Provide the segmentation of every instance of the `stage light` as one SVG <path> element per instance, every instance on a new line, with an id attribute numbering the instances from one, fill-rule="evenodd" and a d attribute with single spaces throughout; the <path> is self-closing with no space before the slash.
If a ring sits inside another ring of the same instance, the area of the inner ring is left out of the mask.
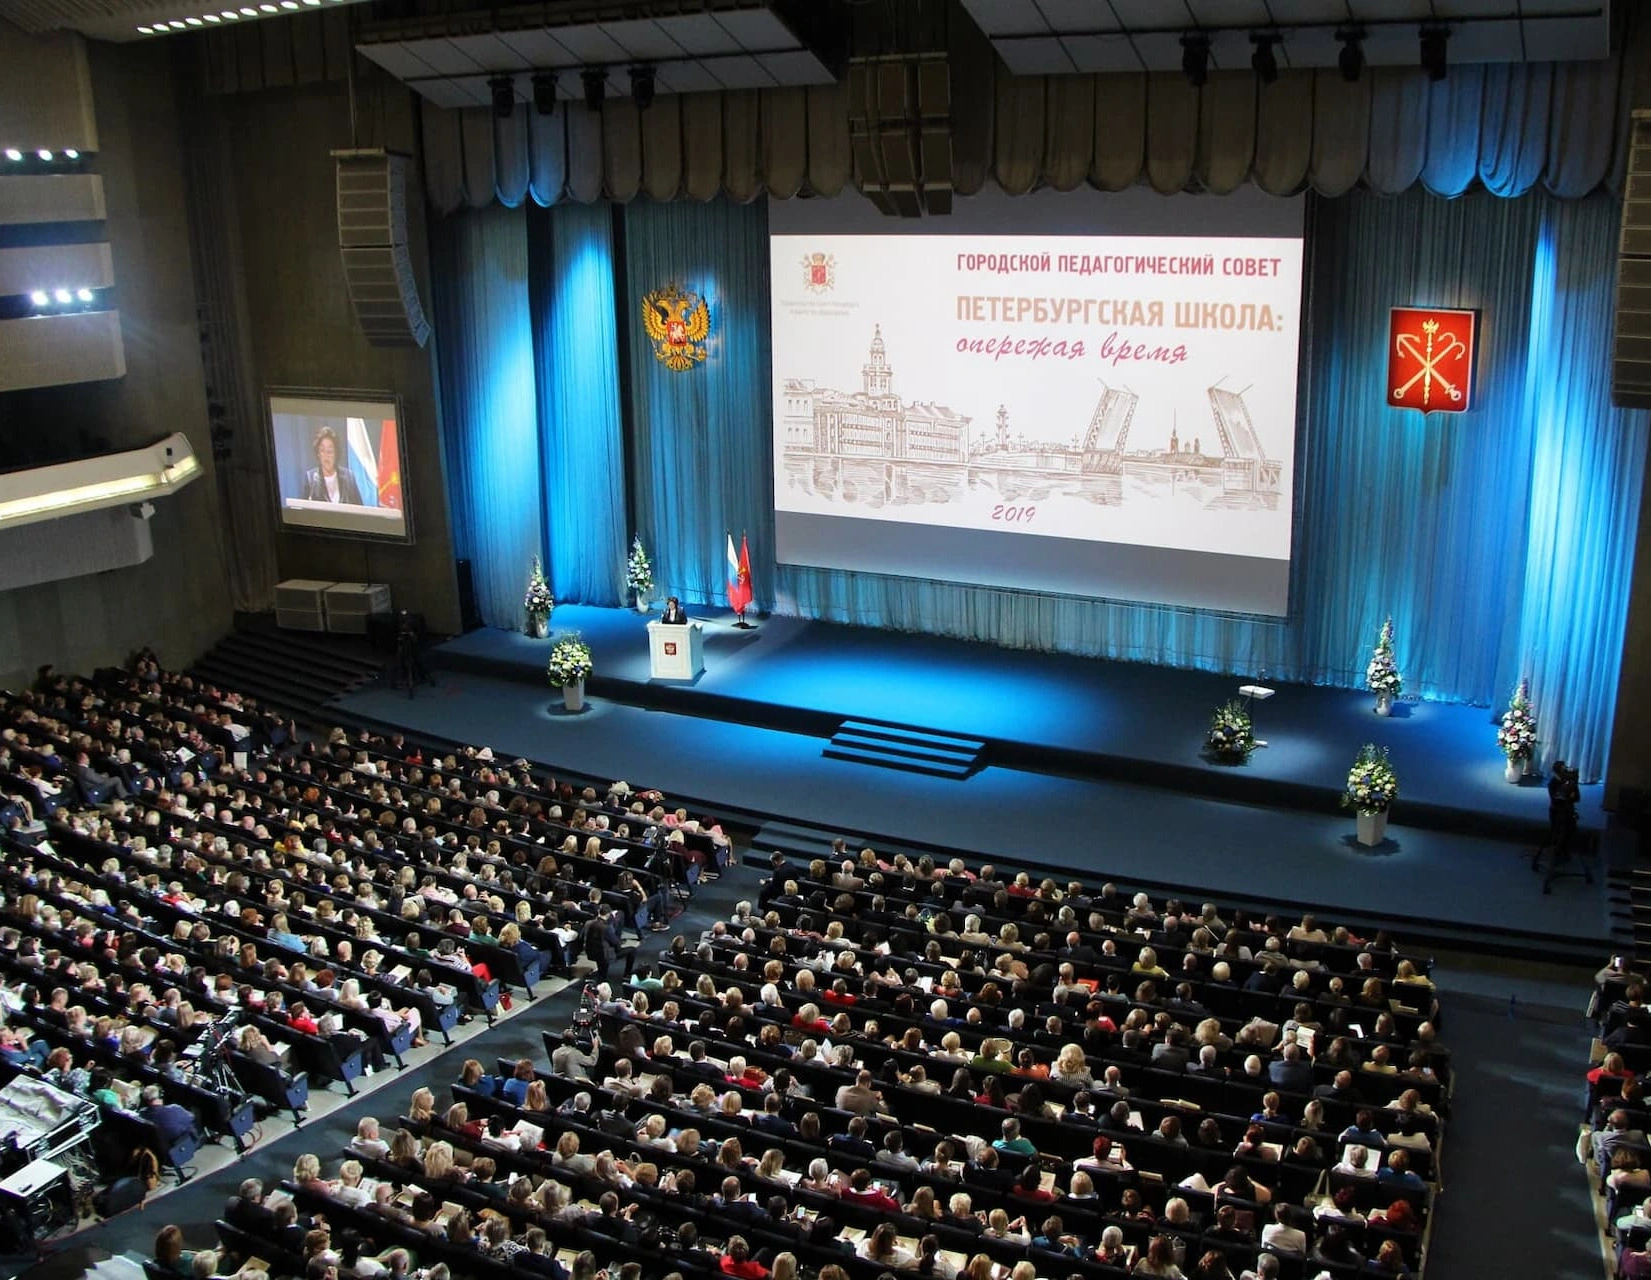
<path id="1" fill-rule="evenodd" d="M 153 34 L 152 28 L 145 26 L 139 26 L 137 29 L 140 34 L 148 35 Z"/>
<path id="2" fill-rule="evenodd" d="M 175 30 L 185 30 L 187 25 L 183 22 L 178 20 L 173 20 L 168 23 L 169 27 Z"/>
<path id="3" fill-rule="evenodd" d="M 510 119 L 515 107 L 514 82 L 511 76 L 497 76 L 488 80 L 493 114 L 498 119 Z"/>
<path id="4" fill-rule="evenodd" d="M 257 14 L 257 10 L 252 7 L 242 7 L 239 12 L 244 16 L 251 17 L 255 17 Z"/>
<path id="5" fill-rule="evenodd" d="M 37 290 L 30 293 L 30 299 L 33 305 L 37 307 L 44 307 L 50 304 L 50 297 L 45 291 Z"/>
<path id="6" fill-rule="evenodd" d="M 629 75 L 633 100 L 639 110 L 646 110 L 653 105 L 656 91 L 656 77 L 654 68 L 650 66 L 634 66 L 629 69 Z"/>
<path id="7" fill-rule="evenodd" d="M 53 152 L 48 149 L 40 149 L 37 153 L 38 158 L 43 162 L 50 163 L 53 158 Z"/>
<path id="8" fill-rule="evenodd" d="M 76 161 L 80 159 L 80 154 L 78 150 L 74 149 L 65 149 L 62 154 L 65 160 Z"/>
<path id="9" fill-rule="evenodd" d="M 94 292 L 89 288 L 82 287 L 77 291 L 76 296 L 79 301 L 83 303 L 91 303 L 94 299 Z"/>
<path id="10" fill-rule="evenodd" d="M 584 68 L 580 74 L 585 102 L 590 111 L 600 111 L 605 98 L 607 77 L 605 69 L 599 68 Z"/>
<path id="11" fill-rule="evenodd" d="M 55 301 L 62 305 L 66 305 L 72 301 L 73 296 L 68 289 L 57 289 L 54 294 Z"/>
<path id="12" fill-rule="evenodd" d="M 203 25 L 202 19 L 198 17 L 191 17 L 184 20 L 187 25 L 193 27 L 199 27 Z"/>
<path id="13" fill-rule="evenodd" d="M 1276 55 L 1276 47 L 1281 38 L 1275 34 L 1264 34 L 1251 37 L 1253 48 L 1251 63 L 1255 75 L 1265 85 L 1274 84 L 1278 78 L 1279 70 Z"/>
<path id="14" fill-rule="evenodd" d="M 278 13 L 278 8 L 276 4 L 270 3 L 263 3 L 258 6 L 260 12 L 270 14 Z"/>
<path id="15" fill-rule="evenodd" d="M 203 14 L 205 22 L 212 24 L 218 24 L 221 20 L 219 15 L 214 13 Z"/>
<path id="16" fill-rule="evenodd" d="M 297 0 L 281 0 L 280 7 L 285 10 L 291 11 L 296 10 L 300 7 Z"/>
<path id="17" fill-rule="evenodd" d="M 537 72 L 532 77 L 532 98 L 535 111 L 542 116 L 552 115 L 556 107 L 557 78 L 554 72 Z"/>
<path id="18" fill-rule="evenodd" d="M 1437 25 L 1423 25 L 1419 31 L 1419 45 L 1420 63 L 1431 82 L 1445 81 L 1448 75 L 1447 44 L 1450 34 L 1449 27 Z"/>
<path id="19" fill-rule="evenodd" d="M 1210 53 L 1210 42 L 1208 36 L 1201 33 L 1188 33 L 1181 37 L 1183 73 L 1193 87 L 1203 87 L 1207 81 L 1208 68 Z"/>
<path id="20" fill-rule="evenodd" d="M 221 16 L 224 20 L 229 21 L 238 20 L 240 16 L 239 12 L 235 10 L 227 10 L 221 12 Z"/>

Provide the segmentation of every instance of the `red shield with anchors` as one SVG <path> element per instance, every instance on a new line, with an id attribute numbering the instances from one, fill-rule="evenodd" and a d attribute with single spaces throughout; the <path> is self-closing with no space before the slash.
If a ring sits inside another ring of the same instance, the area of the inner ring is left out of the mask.
<path id="1" fill-rule="evenodd" d="M 1417 410 L 1425 414 L 1434 412 L 1461 413 L 1471 407 L 1476 349 L 1478 313 L 1471 310 L 1403 307 L 1391 309 L 1388 342 L 1387 404 L 1396 408 Z"/>

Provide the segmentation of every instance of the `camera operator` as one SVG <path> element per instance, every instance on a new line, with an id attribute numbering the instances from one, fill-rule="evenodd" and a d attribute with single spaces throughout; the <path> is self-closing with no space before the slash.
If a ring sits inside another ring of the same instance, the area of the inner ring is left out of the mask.
<path id="1" fill-rule="evenodd" d="M 1567 859 L 1578 828 L 1578 808 L 1580 801 L 1579 772 L 1561 760 L 1554 763 L 1552 775 L 1548 783 L 1550 830 L 1549 842 L 1553 849 L 1553 865 L 1558 866 Z"/>

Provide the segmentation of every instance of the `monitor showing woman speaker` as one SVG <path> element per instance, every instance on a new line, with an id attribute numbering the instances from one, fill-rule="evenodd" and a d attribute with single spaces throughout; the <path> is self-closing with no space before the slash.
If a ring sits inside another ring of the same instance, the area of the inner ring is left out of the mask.
<path id="1" fill-rule="evenodd" d="M 280 519 L 284 527 L 300 531 L 407 542 L 411 540 L 398 398 L 390 393 L 356 392 L 315 392 L 272 390 L 268 395 L 270 439 Z"/>

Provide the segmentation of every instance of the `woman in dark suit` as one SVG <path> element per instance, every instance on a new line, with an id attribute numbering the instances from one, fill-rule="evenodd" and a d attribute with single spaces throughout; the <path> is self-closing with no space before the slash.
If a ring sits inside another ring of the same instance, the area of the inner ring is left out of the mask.
<path id="1" fill-rule="evenodd" d="M 669 596 L 666 602 L 662 622 L 674 625 L 687 625 L 689 619 L 679 599 L 674 596 Z"/>
<path id="2" fill-rule="evenodd" d="M 312 449 L 319 465 L 306 471 L 302 499 L 309 501 L 362 505 L 362 499 L 353 472 L 338 467 L 339 444 L 337 435 L 331 427 L 322 427 L 316 434 Z"/>

